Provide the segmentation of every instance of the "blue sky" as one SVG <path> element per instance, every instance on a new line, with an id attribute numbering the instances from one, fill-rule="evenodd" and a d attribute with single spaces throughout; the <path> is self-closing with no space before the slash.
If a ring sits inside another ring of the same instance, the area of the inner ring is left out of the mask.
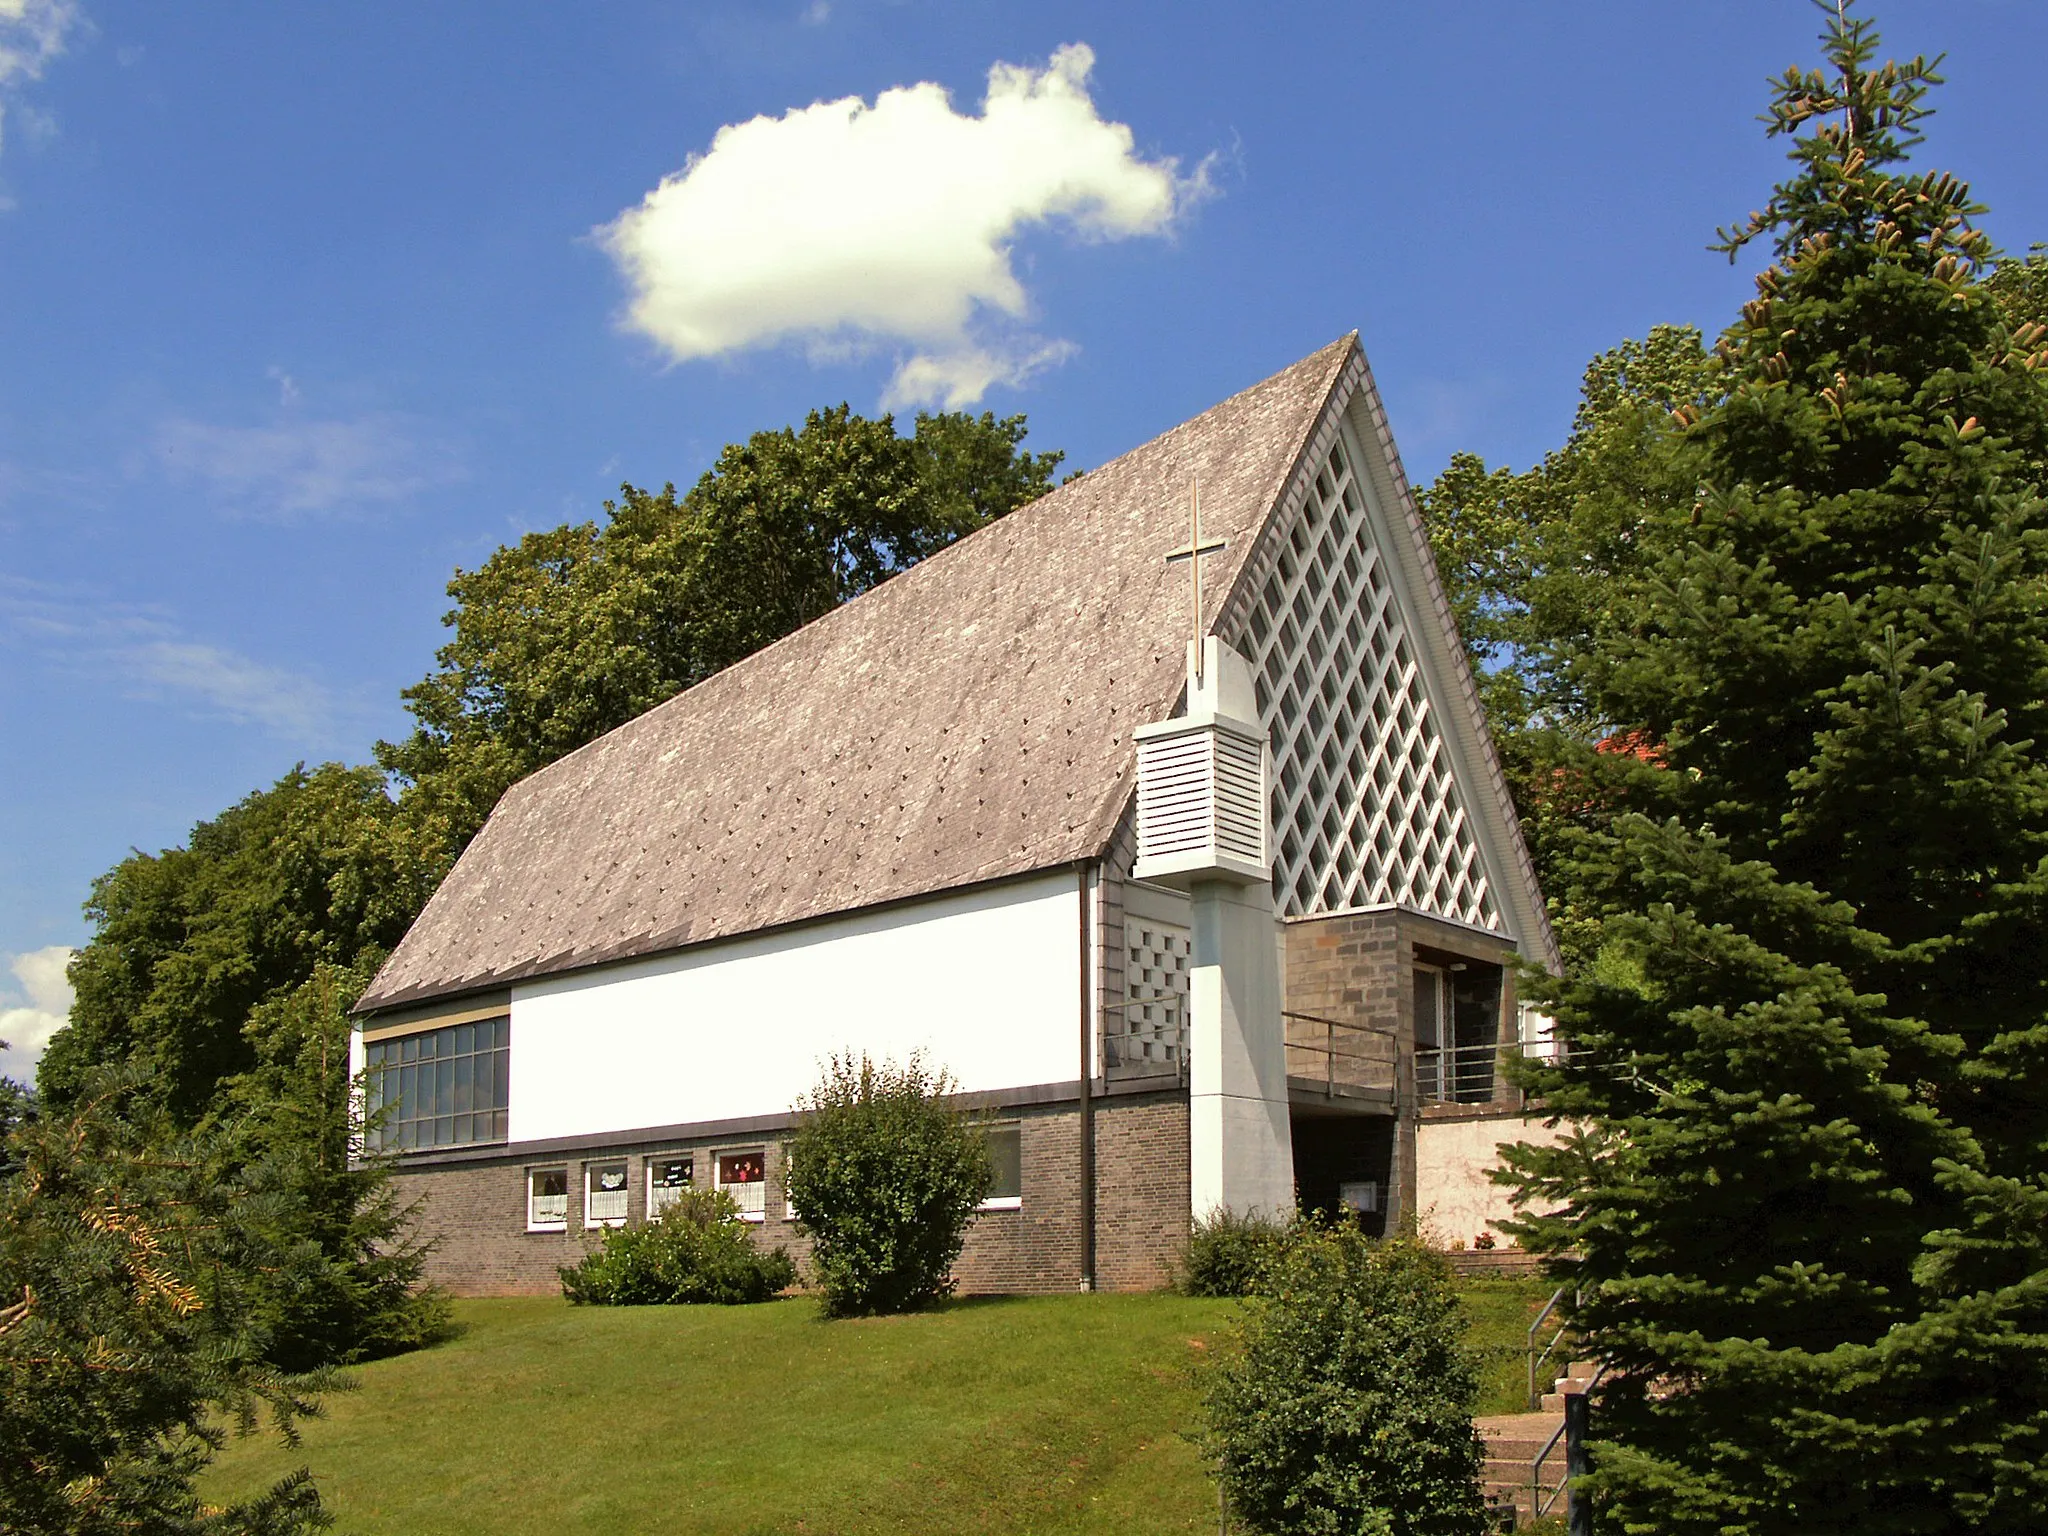
<path id="1" fill-rule="evenodd" d="M 526 530 L 594 515 L 619 481 L 689 483 L 724 443 L 827 403 L 956 398 L 1031 417 L 1032 443 L 1096 465 L 1355 326 L 1362 331 L 1412 477 L 1426 482 L 1458 448 L 1521 465 L 1561 440 L 1588 356 L 1664 320 L 1721 327 L 1747 295 L 1744 275 L 1704 246 L 1761 200 L 1784 164 L 1757 124 L 1768 74 L 1817 57 L 1818 14 L 1801 1 L 1420 5 L 1379 0 L 1277 7 L 1012 5 L 959 0 L 161 6 L 99 0 L 0 0 L 0 1036 L 30 1041 L 62 1012 L 61 947 L 82 942 L 89 881 L 133 847 L 155 850 L 299 760 L 356 759 L 405 726 L 397 692 L 431 666 L 448 576 Z M 1947 50 L 1949 81 L 1922 160 L 1971 178 L 2009 250 L 2048 238 L 2035 79 L 2048 16 L 2033 0 L 1895 0 L 1876 9 L 1891 54 Z M 850 97 L 866 106 L 786 116 Z"/>

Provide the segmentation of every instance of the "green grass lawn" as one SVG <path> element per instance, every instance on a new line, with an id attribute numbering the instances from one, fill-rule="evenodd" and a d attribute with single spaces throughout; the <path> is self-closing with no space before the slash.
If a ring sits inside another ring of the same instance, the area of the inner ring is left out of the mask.
<path id="1" fill-rule="evenodd" d="M 1224 1337 L 1237 1304 L 1154 1294 L 969 1300 L 915 1317 L 825 1323 L 808 1299 L 746 1307 L 574 1308 L 551 1298 L 459 1302 L 463 1335 L 434 1349 L 358 1368 L 359 1391 L 332 1397 L 295 1452 L 267 1437 L 232 1443 L 205 1483 L 208 1498 L 240 1498 L 302 1463 L 311 1466 L 342 1530 L 364 1536 L 469 1536 L 473 1533 L 1124 1532 L 1214 1531 L 1216 1494 L 1184 1432 L 1195 1420 L 1192 1368 Z M 1481 1347 L 1519 1340 L 1539 1287 L 1487 1281 L 1467 1286 Z M 1520 1407 L 1520 1356 L 1506 1410 Z"/>

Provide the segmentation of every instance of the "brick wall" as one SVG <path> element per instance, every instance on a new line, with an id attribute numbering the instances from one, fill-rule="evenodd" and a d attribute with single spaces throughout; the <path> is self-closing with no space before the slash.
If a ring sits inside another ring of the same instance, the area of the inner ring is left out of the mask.
<path id="1" fill-rule="evenodd" d="M 603 1234 L 584 1227 L 584 1166 L 626 1159 L 629 1221 L 645 1217 L 648 1160 L 690 1154 L 699 1186 L 710 1185 L 714 1153 L 759 1147 L 768 1156 L 766 1219 L 753 1230 L 758 1241 L 803 1259 L 808 1247 L 780 1199 L 781 1135 L 750 1138 L 686 1139 L 603 1146 L 551 1158 L 511 1157 L 405 1168 L 395 1180 L 402 1199 L 418 1203 L 417 1228 L 438 1243 L 428 1262 L 428 1277 L 458 1295 L 553 1294 L 559 1290 L 558 1267 L 575 1263 Z M 1097 1100 L 1094 1111 L 1098 1190 L 1097 1237 L 1098 1285 L 1117 1290 L 1161 1286 L 1187 1227 L 1187 1109 L 1184 1095 L 1165 1094 Z M 977 1214 L 955 1273 L 963 1293 L 1057 1293 L 1078 1290 L 1082 1274 L 1078 1106 L 1070 1102 L 1000 1112 L 997 1120 L 1018 1125 L 1023 1194 L 1022 1208 Z M 566 1232 L 526 1232 L 528 1171 L 562 1167 L 569 1173 L 568 1228 Z"/>
<path id="2" fill-rule="evenodd" d="M 1189 1228 L 1189 1111 L 1186 1096 L 1174 1093 L 1109 1099 L 1098 1103 L 1095 1110 L 1097 1201 L 1097 1286 L 1106 1290 L 1148 1290 L 1166 1285 Z"/>

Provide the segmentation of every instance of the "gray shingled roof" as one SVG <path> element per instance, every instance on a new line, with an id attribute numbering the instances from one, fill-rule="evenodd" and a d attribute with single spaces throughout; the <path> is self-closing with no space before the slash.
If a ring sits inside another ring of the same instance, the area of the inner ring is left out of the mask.
<path id="1" fill-rule="evenodd" d="M 1169 712 L 1183 685 L 1189 575 L 1163 558 L 1187 541 L 1187 485 L 1200 476 L 1204 534 L 1228 541 L 1203 567 L 1206 618 L 1212 620 L 1295 467 L 1358 341 L 1353 334 L 992 525 L 520 782 L 508 792 L 357 1005 L 359 1013 L 637 956 L 1100 856 L 1109 845 L 1132 785 L 1131 728 Z"/>

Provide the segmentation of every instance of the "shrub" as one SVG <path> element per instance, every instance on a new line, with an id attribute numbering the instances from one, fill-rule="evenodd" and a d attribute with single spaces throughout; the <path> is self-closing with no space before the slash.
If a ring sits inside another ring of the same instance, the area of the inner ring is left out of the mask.
<path id="1" fill-rule="evenodd" d="M 984 1135 L 974 1116 L 946 1102 L 954 1086 L 950 1077 L 914 1054 L 904 1066 L 849 1055 L 833 1057 L 820 1082 L 797 1106 L 800 1119 L 785 1170 L 786 1192 L 801 1226 L 812 1238 L 812 1269 L 829 1316 L 909 1311 L 951 1293 L 950 1271 L 961 1250 L 967 1224 L 990 1187 L 992 1171 Z"/>
<path id="2" fill-rule="evenodd" d="M 1239 1331 L 1238 1346 L 1204 1380 L 1205 1444 L 1229 1501 L 1252 1530 L 1274 1533 L 1376 1532 L 1397 1536 L 1472 1536 L 1484 1529 L 1485 1511 L 1477 1480 L 1484 1452 L 1472 1418 L 1478 1387 L 1477 1366 L 1463 1344 L 1464 1323 L 1445 1261 L 1411 1240 L 1371 1241 L 1352 1228 L 1302 1226 L 1278 1247 Z"/>
<path id="3" fill-rule="evenodd" d="M 1174 1268 L 1175 1289 L 1192 1297 L 1243 1297 L 1253 1294 L 1261 1277 L 1289 1235 L 1290 1225 L 1260 1214 L 1240 1215 L 1222 1210 L 1195 1222 Z"/>
<path id="4" fill-rule="evenodd" d="M 685 1190 L 649 1224 L 608 1230 L 600 1246 L 575 1266 L 559 1269 L 564 1295 L 575 1304 L 624 1305 L 695 1303 L 739 1304 L 765 1301 L 796 1281 L 795 1266 L 784 1250 L 763 1251 L 754 1244 L 731 1197 L 723 1191 Z"/>

